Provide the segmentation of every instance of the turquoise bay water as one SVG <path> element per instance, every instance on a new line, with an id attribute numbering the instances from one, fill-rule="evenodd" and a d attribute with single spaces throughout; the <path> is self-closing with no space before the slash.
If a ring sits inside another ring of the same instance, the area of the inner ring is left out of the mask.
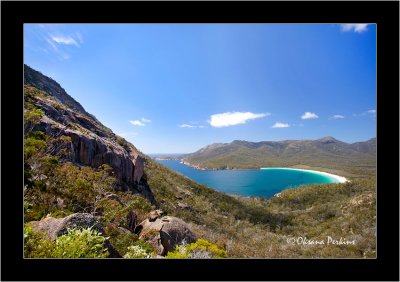
<path id="1" fill-rule="evenodd" d="M 197 182 L 219 191 L 229 194 L 236 194 L 244 196 L 272 197 L 275 194 L 285 189 L 297 187 L 304 184 L 312 184 L 333 183 L 337 182 L 334 178 L 306 171 L 302 171 L 282 169 L 250 170 L 222 170 L 208 171 L 198 170 L 183 164 L 176 160 L 156 160 L 160 163 L 180 173 Z"/>

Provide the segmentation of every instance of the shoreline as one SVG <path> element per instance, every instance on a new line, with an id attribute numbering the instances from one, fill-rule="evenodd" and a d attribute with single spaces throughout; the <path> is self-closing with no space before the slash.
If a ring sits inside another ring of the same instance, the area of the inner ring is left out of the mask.
<path id="1" fill-rule="evenodd" d="M 340 183 L 343 183 L 350 182 L 348 179 L 342 176 L 337 175 L 321 171 L 304 169 L 287 168 L 281 167 L 274 167 L 272 168 L 260 168 L 261 170 L 276 169 L 283 169 L 290 170 L 305 171 L 310 172 L 326 176 L 328 176 L 334 179 Z"/>
<path id="2" fill-rule="evenodd" d="M 239 169 L 235 168 L 219 169 L 210 169 L 199 167 L 201 166 L 194 165 L 182 160 L 179 162 L 195 169 L 200 170 L 206 171 L 207 170 L 211 171 L 220 170 L 258 170 L 279 169 L 295 170 L 300 171 L 305 171 L 314 173 L 330 177 L 337 181 L 338 183 L 342 183 L 351 182 L 345 177 L 341 176 L 321 171 L 315 170 L 304 169 L 290 168 L 280 167 L 262 168 L 256 169 L 258 168 L 250 169 Z"/>
<path id="3" fill-rule="evenodd" d="M 195 169 L 205 171 L 220 171 L 227 170 L 231 171 L 250 170 L 259 170 L 259 168 L 228 168 L 230 167 L 222 169 L 218 168 L 204 168 L 197 165 L 194 165 L 185 161 L 179 160 L 178 160 L 180 163 Z"/>

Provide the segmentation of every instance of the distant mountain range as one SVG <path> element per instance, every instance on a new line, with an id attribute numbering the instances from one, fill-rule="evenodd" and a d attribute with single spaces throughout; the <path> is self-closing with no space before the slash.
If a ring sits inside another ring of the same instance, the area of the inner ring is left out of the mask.
<path id="1" fill-rule="evenodd" d="M 273 141 L 252 142 L 240 140 L 236 140 L 230 143 L 215 143 L 207 146 L 191 154 L 184 155 L 182 159 L 186 162 L 201 168 L 212 169 L 244 169 L 277 166 L 289 166 L 304 165 L 318 167 L 334 168 L 349 167 L 374 167 L 376 155 L 376 137 L 366 141 L 349 144 L 338 140 L 330 136 L 315 140 L 295 140 Z"/>

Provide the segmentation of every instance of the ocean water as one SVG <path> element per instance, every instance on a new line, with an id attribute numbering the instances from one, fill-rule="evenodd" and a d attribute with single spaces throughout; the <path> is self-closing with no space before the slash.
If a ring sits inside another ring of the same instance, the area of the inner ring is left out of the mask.
<path id="1" fill-rule="evenodd" d="M 256 196 L 269 198 L 287 188 L 294 188 L 306 184 L 312 184 L 333 183 L 338 182 L 334 178 L 307 171 L 302 171 L 282 169 L 248 170 L 205 170 L 198 170 L 183 164 L 176 160 L 158 160 L 156 161 L 178 172 L 199 183 L 219 191 L 229 194 L 235 194 L 245 196 Z"/>

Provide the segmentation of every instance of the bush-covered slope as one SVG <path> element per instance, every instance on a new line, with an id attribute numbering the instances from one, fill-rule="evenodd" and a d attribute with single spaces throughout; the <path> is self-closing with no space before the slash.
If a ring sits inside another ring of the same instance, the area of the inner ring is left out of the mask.
<path id="1" fill-rule="evenodd" d="M 217 168 L 221 169 L 230 168 L 254 168 L 278 166 L 284 166 L 305 165 L 317 167 L 324 166 L 330 168 L 351 167 L 365 167 L 370 168 L 375 166 L 376 143 L 375 138 L 368 141 L 349 144 L 339 141 L 331 137 L 326 137 L 318 140 L 297 140 L 256 142 L 240 141 L 236 140 L 228 144 L 214 144 L 201 149 L 191 154 L 185 155 L 184 160 L 194 165 L 206 168 Z"/>

